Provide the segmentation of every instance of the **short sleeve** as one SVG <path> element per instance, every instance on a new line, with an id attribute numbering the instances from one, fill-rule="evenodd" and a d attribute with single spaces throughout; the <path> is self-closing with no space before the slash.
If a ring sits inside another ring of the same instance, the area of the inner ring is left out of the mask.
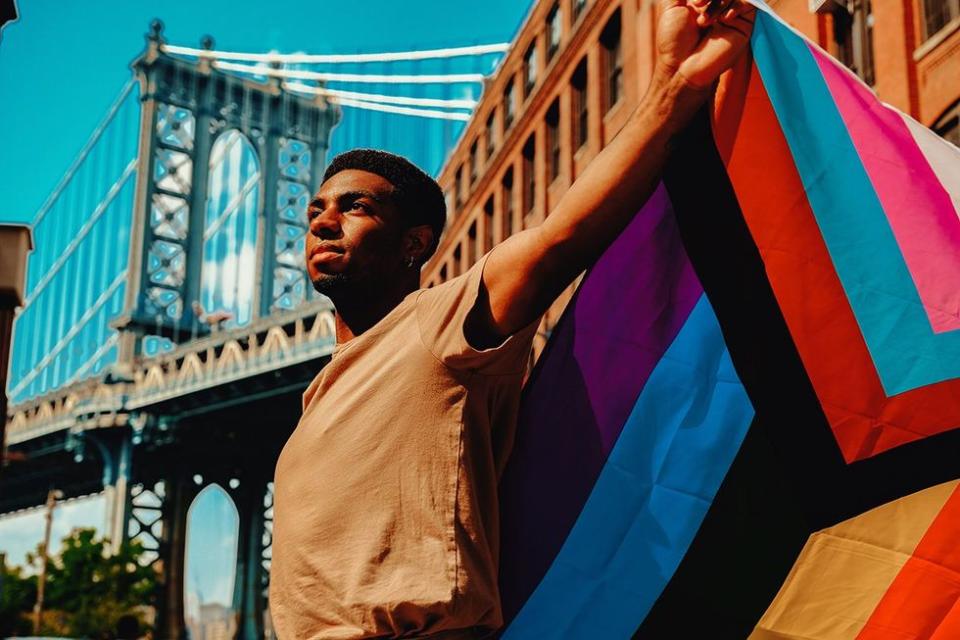
<path id="1" fill-rule="evenodd" d="M 464 274 L 431 288 L 422 290 L 418 295 L 416 303 L 416 314 L 422 342 L 441 362 L 454 369 L 473 371 L 488 375 L 500 375 L 524 373 L 534 337 L 539 324 L 539 318 L 508 337 L 499 345 L 485 349 L 475 349 L 468 341 L 464 332 L 464 322 L 477 301 L 482 283 L 483 269 L 489 255 L 489 251 Z"/>

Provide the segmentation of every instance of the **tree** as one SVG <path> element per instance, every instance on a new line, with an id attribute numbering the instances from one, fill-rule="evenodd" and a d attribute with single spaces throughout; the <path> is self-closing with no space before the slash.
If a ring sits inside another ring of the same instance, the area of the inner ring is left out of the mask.
<path id="1" fill-rule="evenodd" d="M 139 561 L 144 550 L 140 542 L 125 542 L 115 554 L 109 553 L 108 541 L 103 538 L 97 539 L 95 529 L 79 528 L 73 530 L 63 541 L 59 555 L 48 560 L 45 599 L 45 609 L 58 610 L 65 614 L 66 632 L 75 637 L 93 637 L 113 630 L 121 616 L 150 603 L 157 584 L 157 574 L 152 567 L 141 565 Z M 38 555 L 30 554 L 27 561 L 34 563 Z"/>
<path id="2" fill-rule="evenodd" d="M 0 630 L 0 637 L 29 634 L 32 629 L 32 622 L 28 615 L 34 605 L 36 598 L 37 580 L 36 576 L 24 576 L 22 568 L 16 566 L 9 568 L 4 565 L 0 569 L 3 573 L 0 577 Z"/>

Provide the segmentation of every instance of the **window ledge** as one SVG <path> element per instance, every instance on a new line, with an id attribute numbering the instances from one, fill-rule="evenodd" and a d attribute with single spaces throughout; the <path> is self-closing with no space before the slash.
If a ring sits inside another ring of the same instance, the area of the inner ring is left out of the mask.
<path id="1" fill-rule="evenodd" d="M 914 51 L 913 56 L 914 61 L 918 62 L 924 57 L 934 50 L 954 33 L 960 30 L 960 16 L 952 20 L 929 38 L 919 47 Z"/>

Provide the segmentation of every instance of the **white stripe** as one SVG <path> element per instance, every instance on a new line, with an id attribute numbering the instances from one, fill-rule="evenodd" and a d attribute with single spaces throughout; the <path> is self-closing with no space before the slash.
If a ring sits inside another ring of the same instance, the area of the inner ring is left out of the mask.
<path id="1" fill-rule="evenodd" d="M 473 73 L 467 74 L 402 75 L 398 74 L 359 74 L 318 72 L 299 70 L 277 69 L 267 66 L 214 62 L 213 65 L 218 69 L 264 76 L 338 82 L 413 84 L 484 82 L 485 75 Z"/>
<path id="2" fill-rule="evenodd" d="M 340 90 L 314 86 L 296 82 L 285 82 L 283 86 L 288 90 L 319 95 L 361 100 L 382 103 L 415 106 L 473 109 L 478 104 L 475 100 L 459 99 L 439 99 L 384 95 Z"/>
<path id="3" fill-rule="evenodd" d="M 162 45 L 161 50 L 167 53 L 197 57 L 257 62 L 302 63 L 342 63 L 406 61 L 501 53 L 509 49 L 509 43 L 491 44 L 416 51 L 351 54 L 293 54 L 237 52 L 199 49 L 172 45 Z"/>
<path id="4" fill-rule="evenodd" d="M 934 174 L 939 181 L 951 200 L 958 217 L 960 217 L 960 149 L 917 122 L 906 114 L 900 113 L 916 143 L 928 162 Z"/>

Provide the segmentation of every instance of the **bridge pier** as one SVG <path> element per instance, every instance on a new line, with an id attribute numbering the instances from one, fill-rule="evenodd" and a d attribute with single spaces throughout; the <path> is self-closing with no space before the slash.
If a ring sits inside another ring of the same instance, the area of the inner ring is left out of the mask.
<path id="1" fill-rule="evenodd" d="M 109 458 L 105 459 L 104 472 L 104 496 L 106 504 L 106 515 L 104 533 L 109 539 L 112 553 L 117 553 L 127 538 L 128 524 L 130 517 L 130 486 L 132 451 L 133 445 L 130 430 L 124 427 L 118 434 L 113 432 L 104 447 Z"/>
<path id="2" fill-rule="evenodd" d="M 74 460 L 79 462 L 86 457 L 88 446 L 92 445 L 97 451 L 102 463 L 102 489 L 105 502 L 105 517 L 102 533 L 109 541 L 111 553 L 117 553 L 121 545 L 127 540 L 128 524 L 131 512 L 130 486 L 133 440 L 130 428 L 125 426 L 117 426 L 93 429 L 84 429 L 82 420 L 72 429 L 66 448 L 73 451 Z"/>
<path id="3" fill-rule="evenodd" d="M 264 610 L 262 553 L 263 555 L 264 515 L 264 499 L 266 491 L 267 479 L 263 477 L 253 476 L 242 478 L 240 487 L 234 494 L 234 500 L 238 511 L 240 525 L 239 529 L 236 572 L 234 587 L 233 606 L 237 622 L 236 640 L 263 640 L 264 636 L 263 614 Z"/>
<path id="4" fill-rule="evenodd" d="M 166 490 L 163 511 L 164 526 L 160 549 L 162 579 L 157 605 L 156 629 L 154 637 L 160 640 L 187 640 L 188 636 L 185 618 L 184 585 L 186 550 L 187 517 L 189 508 L 199 490 L 187 472 L 181 469 L 173 471 L 172 475 L 165 480 Z"/>

